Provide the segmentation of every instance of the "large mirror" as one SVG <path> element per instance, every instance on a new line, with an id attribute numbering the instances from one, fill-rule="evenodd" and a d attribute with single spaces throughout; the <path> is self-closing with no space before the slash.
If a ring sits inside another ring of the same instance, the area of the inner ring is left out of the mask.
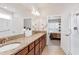
<path id="1" fill-rule="evenodd" d="M 24 32 L 25 36 L 31 36 L 32 34 L 32 28 L 31 24 L 32 26 L 32 21 L 31 17 L 26 17 L 24 20 Z"/>
<path id="2" fill-rule="evenodd" d="M 5 36 L 7 36 L 11 34 L 11 28 L 12 24 L 11 26 L 12 18 L 12 13 L 2 8 L 0 8 L 0 37 Z"/>

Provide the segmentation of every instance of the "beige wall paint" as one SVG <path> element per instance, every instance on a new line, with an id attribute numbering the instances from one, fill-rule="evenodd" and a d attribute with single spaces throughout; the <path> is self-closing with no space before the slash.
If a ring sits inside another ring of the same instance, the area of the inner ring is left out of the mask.
<path id="1" fill-rule="evenodd" d="M 46 31 L 47 29 L 47 17 L 50 16 L 61 16 L 61 12 L 63 12 L 63 9 L 64 5 L 60 4 L 25 4 L 26 7 L 32 9 L 31 8 L 31 7 L 35 7 L 40 13 L 40 16 L 36 16 L 32 15 L 32 26 L 33 30 L 40 31 Z M 27 5 L 29 5 L 31 6 L 27 7 Z"/>
<path id="2" fill-rule="evenodd" d="M 49 4 L 49 3 L 43 3 L 43 4 L 42 3 L 41 4 L 39 3 L 38 4 L 34 4 L 34 3 L 26 3 L 24 4 L 24 3 L 20 4 L 19 3 L 18 4 L 14 3 L 13 5 L 11 2 L 9 5 L 7 2 L 6 4 L 0 4 L 0 6 L 7 6 L 8 7 L 7 9 L 15 14 L 19 14 L 20 15 L 18 19 L 21 19 L 21 21 L 20 20 L 15 21 L 16 24 L 18 21 L 20 21 L 19 26 L 17 26 L 19 29 L 23 29 L 23 22 L 24 20 L 23 20 L 25 17 L 31 17 L 32 18 L 32 28 L 33 28 L 33 30 L 35 30 L 38 31 L 39 30 L 39 31 L 45 31 L 47 27 L 47 18 L 48 16 L 56 16 L 56 15 L 61 16 L 64 13 L 65 10 L 67 10 L 67 8 L 69 6 L 69 4 L 59 4 L 59 3 L 51 3 Z M 38 10 L 40 12 L 40 16 L 36 16 L 32 14 L 32 7 L 35 7 L 36 10 Z M 18 27 L 22 26 L 21 28 Z M 35 25 L 35 24 L 37 24 Z M 71 4 L 70 4 L 71 5 Z M 21 19 L 22 18 L 22 19 Z M 17 30 L 18 31 L 18 30 Z"/>
<path id="3" fill-rule="evenodd" d="M 28 16 L 27 15 L 24 11 L 24 7 L 19 4 L 0 4 L 0 8 L 6 10 L 4 11 L 9 11 L 7 13 L 11 12 L 12 18 L 11 22 L 10 26 L 11 24 L 10 31 L 6 32 L 0 32 L 0 36 L 5 37 L 3 36 L 8 36 L 20 34 L 23 34 L 23 30 L 22 32 L 24 25 L 23 21 L 24 17 Z M 3 8 L 6 6 L 8 8 Z M 28 11 L 27 9 L 26 13 Z M 28 14 L 29 16 L 29 13 Z"/>

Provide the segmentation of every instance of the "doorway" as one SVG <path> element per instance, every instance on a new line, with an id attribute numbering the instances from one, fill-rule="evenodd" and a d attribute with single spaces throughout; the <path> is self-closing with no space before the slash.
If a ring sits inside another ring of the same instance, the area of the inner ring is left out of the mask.
<path id="1" fill-rule="evenodd" d="M 58 35 L 55 33 L 60 33 L 61 34 L 61 18 L 58 16 L 54 16 L 52 17 L 48 17 L 47 22 L 47 45 L 44 50 L 42 54 L 43 55 L 65 55 L 64 51 L 63 51 L 60 46 L 61 40 L 60 42 L 61 38 L 61 36 L 60 37 L 52 38 L 54 37 L 50 38 L 50 34 L 54 33 L 54 34 Z M 60 39 L 59 39 L 59 38 L 60 38 Z"/>
<path id="2" fill-rule="evenodd" d="M 48 24 L 47 29 L 47 36 L 48 40 L 47 38 L 47 44 L 50 46 L 60 46 L 61 34 L 61 20 L 60 16 L 51 16 L 53 17 L 48 17 L 47 20 L 47 26 Z"/>

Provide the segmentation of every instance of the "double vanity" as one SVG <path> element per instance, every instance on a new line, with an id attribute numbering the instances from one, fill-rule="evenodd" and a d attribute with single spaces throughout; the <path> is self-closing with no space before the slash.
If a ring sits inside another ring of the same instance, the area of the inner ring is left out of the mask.
<path id="1" fill-rule="evenodd" d="M 40 32 L 42 33 L 38 33 L 31 35 L 33 36 L 27 37 L 21 37 L 17 39 L 15 39 L 5 42 L 5 45 L 1 47 L 0 46 L 1 51 L 0 49 L 0 55 L 41 55 L 44 48 L 45 48 L 46 44 L 46 33 Z"/>

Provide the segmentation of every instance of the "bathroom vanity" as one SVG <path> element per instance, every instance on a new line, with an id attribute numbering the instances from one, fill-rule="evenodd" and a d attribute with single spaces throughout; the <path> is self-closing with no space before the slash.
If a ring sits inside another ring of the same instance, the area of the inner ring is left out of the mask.
<path id="1" fill-rule="evenodd" d="M 15 42 L 20 44 L 18 47 L 10 50 L 8 48 L 8 51 L 6 51 L 0 52 L 0 55 L 40 55 L 41 54 L 43 50 L 46 45 L 46 33 L 40 32 L 42 33 L 38 33 L 31 35 L 33 36 L 27 37 L 22 37 L 8 41 L 4 44 L 9 44 L 7 45 L 11 44 L 15 44 Z M 11 48 L 13 47 L 12 45 Z"/>
<path id="2" fill-rule="evenodd" d="M 43 50 L 46 45 L 46 34 L 43 35 L 31 43 L 27 46 L 18 52 L 14 54 L 16 55 L 40 55 L 41 54 Z"/>

